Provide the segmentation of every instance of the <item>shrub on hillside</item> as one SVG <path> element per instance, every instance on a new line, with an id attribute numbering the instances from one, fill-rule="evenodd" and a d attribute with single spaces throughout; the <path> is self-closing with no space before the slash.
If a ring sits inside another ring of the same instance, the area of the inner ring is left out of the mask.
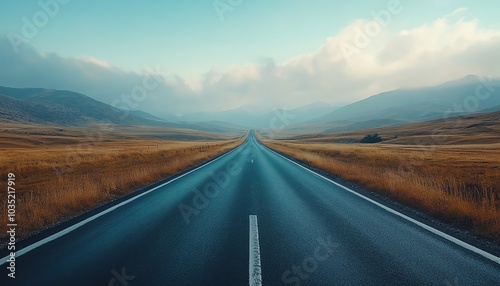
<path id="1" fill-rule="evenodd" d="M 363 143 L 374 143 L 381 142 L 382 140 L 382 139 L 378 133 L 374 133 L 376 134 L 369 134 L 364 137 L 360 142 Z"/>

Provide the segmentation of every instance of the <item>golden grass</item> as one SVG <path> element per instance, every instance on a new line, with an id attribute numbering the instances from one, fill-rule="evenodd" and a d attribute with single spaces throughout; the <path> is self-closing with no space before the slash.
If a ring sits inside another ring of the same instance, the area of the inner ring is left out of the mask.
<path id="1" fill-rule="evenodd" d="M 369 189 L 390 197 L 402 203 L 421 210 L 437 218 L 472 231 L 477 234 L 500 242 L 500 144 L 420 146 L 381 144 L 368 145 L 360 144 L 308 143 L 297 141 L 282 141 L 262 140 L 264 144 L 277 151 L 346 180 L 357 183 Z"/>
<path id="2" fill-rule="evenodd" d="M 492 112 L 494 113 L 475 114 L 459 117 L 415 123 L 399 126 L 391 126 L 360 130 L 355 130 L 331 133 L 324 131 L 332 127 L 330 123 L 321 125 L 318 127 L 306 125 L 300 128 L 286 129 L 271 133 L 267 130 L 263 130 L 262 134 L 273 139 L 295 140 L 306 141 L 312 143 L 358 143 L 365 135 L 377 133 L 380 134 L 385 143 L 404 145 L 459 145 L 482 144 L 494 144 L 500 142 L 500 112 Z"/>
<path id="3" fill-rule="evenodd" d="M 17 237 L 27 235 L 69 217 L 148 185 L 206 161 L 241 144 L 243 139 L 185 142 L 150 139 L 123 139 L 112 137 L 92 141 L 87 138 L 71 137 L 66 135 L 55 138 L 32 135 L 16 135 L 24 137 L 23 144 L 18 147 L 12 147 L 12 142 L 8 142 L 9 148 L 0 148 L 0 174 L 7 187 L 7 173 L 16 174 L 16 189 L 17 193 L 16 216 L 18 222 Z M 6 214 L 6 192 L 1 192 L 0 213 Z M 2 215 L 2 227 L 0 237 L 5 238 L 7 217 Z M 47 142 L 48 139 L 52 144 L 39 145 L 38 141 Z M 31 145 L 30 140 L 36 142 Z"/>

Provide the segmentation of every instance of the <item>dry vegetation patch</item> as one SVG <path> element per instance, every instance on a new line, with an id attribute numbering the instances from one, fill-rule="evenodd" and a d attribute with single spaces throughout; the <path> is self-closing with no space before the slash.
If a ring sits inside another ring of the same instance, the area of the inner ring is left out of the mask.
<path id="1" fill-rule="evenodd" d="M 372 190 L 388 196 L 405 204 L 421 210 L 433 216 L 500 242 L 500 144 L 441 145 L 427 146 L 380 144 L 368 145 L 358 144 L 315 143 L 296 141 L 262 140 L 264 144 L 277 151 L 349 181 L 355 182 Z"/>
<path id="2" fill-rule="evenodd" d="M 241 144 L 244 139 L 184 142 L 142 138 L 125 139 L 114 137 L 93 141 L 70 134 L 48 135 L 16 134 L 19 138 L 12 139 L 13 132 L 1 134 L 9 139 L 0 150 L 0 175 L 6 179 L 8 173 L 14 173 L 16 177 L 17 204 L 16 209 L 16 218 L 19 223 L 18 234 L 23 236 L 57 222 L 66 217 L 71 216 L 180 172 L 186 169 L 200 164 Z M 1 237 L 5 237 L 6 216 L 2 216 L 2 224 Z M 1 203 L 0 212 L 6 214 L 6 203 Z M 1 192 L 0 197 L 2 202 L 6 202 L 6 192 Z M 21 142 L 20 146 L 13 146 L 13 142 Z"/>

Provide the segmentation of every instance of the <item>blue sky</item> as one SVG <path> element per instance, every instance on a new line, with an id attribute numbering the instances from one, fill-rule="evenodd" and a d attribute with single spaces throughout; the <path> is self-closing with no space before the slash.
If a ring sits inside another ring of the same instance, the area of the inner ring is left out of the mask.
<path id="1" fill-rule="evenodd" d="M 214 67 L 223 68 L 260 61 L 264 58 L 272 58 L 280 62 L 301 54 L 312 53 L 322 45 L 326 39 L 356 19 L 363 18 L 370 19 L 370 12 L 385 8 L 389 0 L 357 1 L 334 1 L 320 0 L 298 1 L 280 0 L 276 1 L 254 0 L 244 0 L 231 11 L 223 12 L 224 20 L 220 19 L 213 5 L 214 1 L 165 1 L 157 0 L 135 1 L 102 1 L 94 0 L 80 1 L 74 0 L 61 6 L 59 12 L 31 42 L 34 47 L 44 52 L 55 52 L 63 56 L 91 56 L 125 69 L 140 69 L 146 66 L 159 64 L 168 70 L 189 77 L 194 77 Z M 498 25 L 494 9 L 484 9 L 485 5 L 497 6 L 496 1 L 448 1 L 430 0 L 418 1 L 418 5 L 410 1 L 400 0 L 406 10 L 404 16 L 399 19 L 397 25 L 402 27 L 425 23 L 462 7 L 469 7 L 469 17 L 480 19 L 486 27 Z M 3 0 L 0 16 L 3 22 L 0 32 L 4 33 L 20 31 L 23 24 L 22 17 L 30 19 L 41 7 L 34 1 Z"/>
<path id="2" fill-rule="evenodd" d="M 355 1 L 337 1 L 315 0 L 304 1 L 278 0 L 274 1 L 254 0 L 242 0 L 229 11 L 224 12 L 222 20 L 214 7 L 214 0 L 170 1 L 150 0 L 142 1 L 101 1 L 93 0 L 81 1 L 73 0 L 66 4 L 58 3 L 59 10 L 27 43 L 40 54 L 52 53 L 62 58 L 92 59 L 122 71 L 139 73 L 145 67 L 160 66 L 163 72 L 177 77 L 190 83 L 194 92 L 200 92 L 200 82 L 206 73 L 224 74 L 243 69 L 248 77 L 248 67 L 255 66 L 262 68 L 269 64 L 280 65 L 295 59 L 316 54 L 327 45 L 328 39 L 337 36 L 360 21 L 373 21 L 372 11 L 386 10 L 391 0 Z M 388 40 L 380 45 L 386 45 L 392 40 L 384 34 L 391 33 L 396 36 L 404 31 L 432 25 L 438 20 L 462 8 L 467 9 L 458 16 L 473 24 L 486 34 L 488 30 L 500 31 L 500 24 L 497 13 L 498 1 L 410 0 L 399 0 L 403 12 L 392 16 L 390 24 L 376 41 Z M 33 16 L 42 9 L 36 1 L 3 0 L 0 6 L 0 36 L 12 33 L 22 36 L 23 17 L 33 22 Z M 329 102 L 356 100 L 381 90 L 366 87 L 347 97 L 325 98 L 326 91 L 310 93 L 322 94 L 316 99 Z M 256 104 L 250 100 L 239 100 L 227 104 L 227 108 L 240 104 Z M 380 89 L 398 87 L 393 84 L 380 84 Z M 222 0 L 218 3 L 234 3 L 239 1 Z M 55 0 L 40 0 L 45 4 Z M 417 81 L 408 85 L 421 83 Z"/>

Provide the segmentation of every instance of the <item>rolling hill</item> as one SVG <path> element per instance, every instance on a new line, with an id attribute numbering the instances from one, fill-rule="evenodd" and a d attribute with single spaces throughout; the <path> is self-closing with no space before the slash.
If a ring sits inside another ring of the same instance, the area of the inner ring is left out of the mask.
<path id="1" fill-rule="evenodd" d="M 311 128 L 319 132 L 320 129 L 331 131 L 340 131 L 369 128 L 382 126 L 401 125 L 413 122 L 419 122 L 441 118 L 481 112 L 491 112 L 500 110 L 500 88 L 484 85 L 484 80 L 474 75 L 470 75 L 464 78 L 439 85 L 429 87 L 395 90 L 378 94 L 343 107 L 306 123 Z M 487 93 L 487 96 L 480 96 Z"/>
<path id="2" fill-rule="evenodd" d="M 82 94 L 70 91 L 57 90 L 37 88 L 18 88 L 0 87 L 0 121 L 25 123 L 34 124 L 41 124 L 75 126 L 91 125 L 98 122 L 109 123 L 124 126 L 152 126 L 194 130 L 210 132 L 231 133 L 240 133 L 246 129 L 231 123 L 213 121 L 209 122 L 170 122 L 145 112 L 139 110 L 127 112 L 96 100 Z"/>
<path id="3" fill-rule="evenodd" d="M 340 132 L 335 131 L 312 134 L 304 134 L 303 130 L 288 130 L 280 134 L 273 134 L 274 139 L 279 139 L 298 140 L 311 143 L 358 143 L 365 135 L 377 133 L 382 137 L 383 143 L 403 145 L 453 145 L 476 144 L 498 144 L 500 141 L 500 111 L 488 113 L 481 113 L 447 118 L 408 124 L 400 126 L 390 126 Z M 262 133 L 269 137 L 269 133 Z"/>
<path id="4" fill-rule="evenodd" d="M 277 109 L 273 110 L 246 105 L 240 107 L 235 109 L 218 112 L 204 112 L 188 114 L 177 117 L 177 121 L 188 122 L 200 122 L 211 121 L 230 122 L 237 125 L 249 128 L 269 128 L 275 120 L 277 125 L 288 125 L 299 124 L 319 117 L 337 109 L 336 107 L 324 102 L 315 102 L 304 106 L 291 109 Z M 168 118 L 172 118 L 170 115 Z"/>
<path id="5" fill-rule="evenodd" d="M 34 123 L 49 123 L 65 125 L 80 125 L 95 122 L 104 122 L 123 125 L 162 125 L 157 121 L 151 120 L 132 114 L 126 114 L 121 110 L 93 99 L 85 95 L 76 92 L 36 88 L 16 88 L 0 87 L 0 92 L 2 104 L 2 114 L 11 120 L 18 121 L 24 121 Z"/>
<path id="6" fill-rule="evenodd" d="M 164 119 L 139 110 L 127 112 L 75 92 L 36 88 L 14 88 L 0 87 L 0 100 L 3 104 L 0 108 L 0 120 L 16 121 L 47 124 L 81 125 L 97 122 L 106 122 L 122 125 L 136 125 L 158 126 L 214 132 L 240 132 L 246 129 L 279 129 L 280 133 L 285 126 L 291 134 L 301 131 L 310 134 L 340 132 L 388 126 L 397 126 L 436 119 L 483 112 L 494 112 L 500 110 L 500 91 L 497 82 L 487 83 L 487 80 L 474 75 L 470 75 L 464 78 L 435 86 L 427 87 L 395 90 L 378 94 L 357 102 L 339 108 L 323 102 L 315 102 L 298 108 L 273 110 L 251 106 L 244 106 L 235 109 L 218 112 L 206 112 L 187 114 L 180 116 L 169 115 Z"/>

